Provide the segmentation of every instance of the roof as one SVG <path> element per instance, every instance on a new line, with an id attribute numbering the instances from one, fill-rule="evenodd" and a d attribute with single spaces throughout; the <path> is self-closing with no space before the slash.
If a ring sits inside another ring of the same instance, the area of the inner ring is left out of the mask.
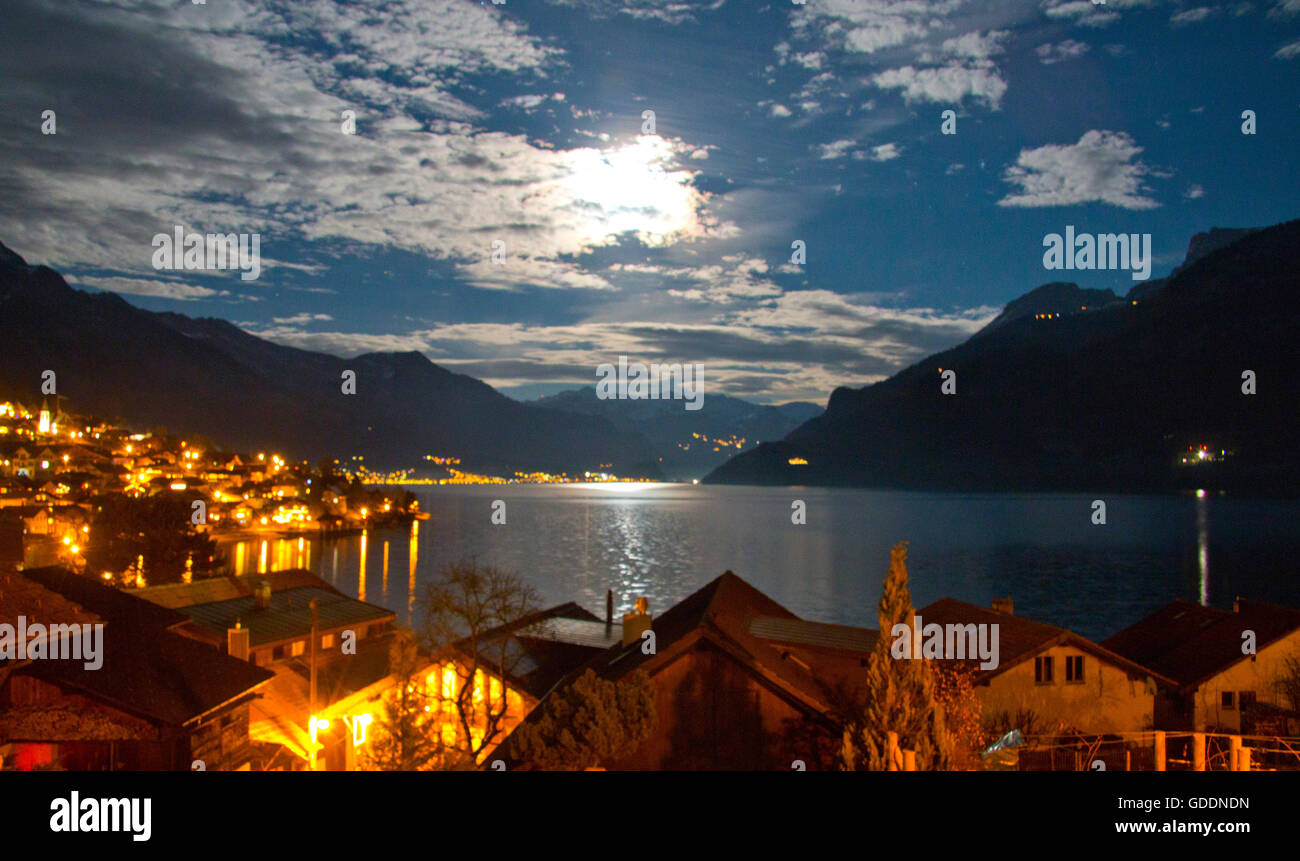
<path id="1" fill-rule="evenodd" d="M 251 595 L 183 607 L 178 610 L 199 626 L 222 636 L 239 621 L 250 633 L 250 643 L 254 646 L 307 636 L 311 633 L 311 600 L 317 601 L 318 630 L 327 631 L 356 624 L 395 619 L 396 614 L 388 609 L 349 598 L 333 590 L 312 586 L 302 586 L 271 593 L 269 608 L 254 608 L 255 598 Z"/>
<path id="2" fill-rule="evenodd" d="M 1123 670 L 1134 678 L 1152 677 L 1159 683 L 1170 685 L 1174 680 L 1150 667 L 1085 638 L 1065 628 L 949 598 L 943 598 L 917 611 L 922 625 L 975 624 L 998 624 L 998 667 L 980 671 L 981 680 L 991 679 L 1054 646 L 1071 646 Z M 978 668 L 978 660 L 966 662 Z"/>
<path id="3" fill-rule="evenodd" d="M 62 624 L 91 623 L 102 620 L 98 616 L 21 573 L 0 574 L 0 623 L 15 624 L 19 616 L 24 616 L 36 622 Z"/>
<path id="4" fill-rule="evenodd" d="M 272 677 L 271 672 L 226 655 L 204 643 L 165 631 L 137 629 L 122 623 L 105 627 L 102 648 L 102 667 L 88 671 L 81 660 L 44 660 L 31 662 L 17 672 L 72 689 L 119 709 L 165 725 L 181 726 L 194 721 L 213 710 L 253 692 Z"/>
<path id="5" fill-rule="evenodd" d="M 871 633 L 862 628 L 852 635 L 845 626 L 800 625 L 803 620 L 729 570 L 708 583 L 652 621 L 656 646 L 655 655 L 644 654 L 639 641 L 626 647 L 619 643 L 570 675 L 571 679 L 589 668 L 608 680 L 619 680 L 642 668 L 651 676 L 705 638 L 766 682 L 814 713 L 824 713 L 830 708 L 828 687 L 835 682 L 846 681 L 846 669 L 861 667 L 856 651 Z M 834 639 L 836 634 L 842 638 L 840 646 L 797 652 L 786 646 L 778 637 L 798 636 L 807 639 Z M 846 662 L 844 644 L 852 642 L 854 655 Z M 758 634 L 751 629 L 756 621 Z"/>
<path id="6" fill-rule="evenodd" d="M 131 592 L 107 585 L 92 577 L 83 576 L 61 567 L 31 568 L 22 572 L 25 577 L 77 604 L 107 621 L 151 631 L 164 630 L 187 622 L 186 616 L 142 600 Z"/>
<path id="7" fill-rule="evenodd" d="M 267 582 L 274 593 L 298 586 L 312 586 L 341 594 L 325 581 L 305 569 L 287 569 L 278 571 L 242 576 L 228 575 L 197 579 L 190 583 L 176 583 L 147 587 L 134 593 L 154 604 L 177 609 L 198 604 L 216 602 L 253 594 L 259 582 Z"/>
<path id="8" fill-rule="evenodd" d="M 2 579 L 4 601 L 20 594 L 33 594 L 32 585 L 78 607 L 92 619 L 97 616 L 105 621 L 100 668 L 88 671 L 81 660 L 34 660 L 16 672 L 78 691 L 121 710 L 160 723 L 180 726 L 195 720 L 210 711 L 247 694 L 272 677 L 270 673 L 243 661 L 227 656 L 211 646 L 170 632 L 168 628 L 186 617 L 140 599 L 133 594 L 59 568 L 25 570 L 10 583 Z"/>
<path id="9" fill-rule="evenodd" d="M 510 687 L 538 700 L 574 669 L 608 648 L 611 641 L 621 643 L 621 623 L 611 631 L 610 638 L 606 638 L 604 622 L 576 602 L 568 602 L 529 614 L 513 623 L 490 630 L 480 636 L 479 658 L 494 666 L 503 659 L 501 645 L 504 639 L 505 682 Z M 466 644 L 462 641 L 456 647 L 464 653 Z"/>
<path id="10" fill-rule="evenodd" d="M 868 653 L 873 650 L 879 637 L 879 631 L 842 625 L 779 617 L 759 616 L 750 621 L 749 632 L 758 638 L 776 643 Z"/>
<path id="11" fill-rule="evenodd" d="M 1249 629 L 1255 633 L 1257 651 L 1300 628 L 1300 610 L 1263 602 L 1238 600 L 1236 612 L 1197 604 L 1186 600 L 1176 600 L 1104 641 L 1104 646 L 1135 661 L 1145 664 L 1185 686 L 1198 684 L 1249 657 L 1242 652 L 1243 632 Z"/>

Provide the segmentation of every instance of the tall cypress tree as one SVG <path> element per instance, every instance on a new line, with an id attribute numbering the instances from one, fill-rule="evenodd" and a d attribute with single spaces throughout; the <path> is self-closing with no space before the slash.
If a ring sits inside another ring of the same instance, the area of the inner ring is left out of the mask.
<path id="1" fill-rule="evenodd" d="M 894 625 L 912 626 L 914 611 L 907 584 L 906 558 L 907 546 L 904 541 L 893 548 L 878 613 L 880 637 L 868 661 L 865 703 L 846 722 L 840 766 L 848 770 L 887 770 L 889 766 L 888 732 L 897 732 L 899 748 L 915 750 L 917 770 L 944 770 L 951 767 L 952 744 L 945 726 L 943 712 L 936 698 L 933 671 L 926 660 L 912 657 L 894 658 L 892 652 Z"/>

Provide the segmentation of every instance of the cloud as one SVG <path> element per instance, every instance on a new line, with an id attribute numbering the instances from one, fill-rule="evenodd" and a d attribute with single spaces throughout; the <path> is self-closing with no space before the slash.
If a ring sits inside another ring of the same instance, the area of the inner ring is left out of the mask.
<path id="1" fill-rule="evenodd" d="M 1287 44 L 1278 49 L 1274 56 L 1278 59 L 1288 60 L 1293 59 L 1300 55 L 1300 40 L 1298 40 Z"/>
<path id="2" fill-rule="evenodd" d="M 901 152 L 897 145 L 893 142 L 875 146 L 868 152 L 859 151 L 854 153 L 854 158 L 860 160 L 870 160 L 880 162 L 888 161 L 896 158 L 900 156 Z"/>
<path id="3" fill-rule="evenodd" d="M 843 139 L 827 144 L 817 145 L 816 149 L 821 160 L 832 160 L 844 158 L 853 147 L 856 146 L 856 142 L 848 139 Z"/>
<path id="4" fill-rule="evenodd" d="M 771 107 L 769 112 L 771 116 L 780 118 L 781 117 L 788 117 L 792 115 L 790 109 L 780 104 L 773 104 Z"/>
<path id="5" fill-rule="evenodd" d="M 302 313 L 288 317 L 277 317 L 273 318 L 273 322 L 278 325 L 295 326 L 305 325 L 312 322 L 331 321 L 334 319 L 331 315 L 322 313 Z"/>
<path id="6" fill-rule="evenodd" d="M 60 32 L 62 86 L 75 95 L 59 104 L 59 137 L 32 147 L 33 127 L 18 122 L 0 127 L 0 235 L 34 257 L 65 269 L 92 268 L 147 280 L 152 273 L 148 237 L 177 223 L 201 232 L 260 232 L 265 253 L 280 243 L 338 241 L 351 248 L 404 250 L 447 262 L 471 283 L 497 290 L 523 285 L 607 289 L 576 260 L 584 253 L 633 238 L 655 247 L 727 235 L 732 228 L 707 213 L 711 195 L 696 188 L 691 164 L 702 148 L 680 139 L 650 136 L 569 149 L 475 124 L 502 101 L 496 96 L 482 106 L 463 101 L 481 91 L 465 85 L 474 76 L 516 77 L 535 83 L 562 59 L 560 52 L 526 33 L 522 25 L 490 8 L 453 0 L 397 0 L 374 7 L 336 3 L 122 8 L 107 4 L 84 16 L 60 1 L 16 0 L 0 38 L 0 72 L 13 115 L 39 117 L 49 98 L 43 33 Z M 511 283 L 483 267 L 495 239 L 505 241 L 525 280 Z M 200 298 L 200 294 L 160 282 L 119 285 L 178 298 Z M 542 104 L 531 86 L 512 101 L 525 109 Z M 140 123 L 141 93 L 148 93 L 147 109 L 168 122 Z M 342 111 L 356 111 L 356 135 L 342 132 Z M 312 265 L 284 263 L 285 273 L 314 273 Z M 315 33 L 316 39 L 287 39 L 295 33 Z"/>
<path id="7" fill-rule="evenodd" d="M 1184 26 L 1203 21 L 1218 14 L 1219 10 L 1214 8 L 1204 7 L 1197 7 L 1179 12 L 1171 16 L 1170 21 L 1173 26 Z"/>
<path id="8" fill-rule="evenodd" d="M 1008 87 L 996 69 L 951 64 L 943 67 L 918 69 L 911 66 L 888 70 L 873 76 L 872 81 L 879 87 L 885 89 L 901 89 L 906 102 L 925 101 L 947 104 L 958 103 L 968 97 L 983 101 L 996 110 Z"/>
<path id="9" fill-rule="evenodd" d="M 1183 196 L 1187 199 L 1199 199 L 1203 197 L 1205 193 L 1203 187 L 1197 184 L 1189 185 Z"/>
<path id="10" fill-rule="evenodd" d="M 1001 206 L 1032 207 L 1071 205 L 1085 203 L 1103 203 L 1131 210 L 1143 210 L 1158 207 L 1158 203 L 1146 194 L 1142 180 L 1148 169 L 1136 158 L 1143 150 L 1126 133 L 1092 130 L 1084 134 L 1075 145 L 1050 145 L 1021 151 L 1015 165 L 1006 169 L 1003 180 L 1019 187 L 1019 193 L 1011 194 L 997 202 Z"/>
<path id="11" fill-rule="evenodd" d="M 1010 31 L 998 30 L 982 34 L 977 31 L 967 33 L 961 36 L 947 39 L 942 43 L 942 51 L 951 56 L 972 59 L 987 59 L 1004 51 L 1003 43 L 1010 35 Z"/>
<path id="12" fill-rule="evenodd" d="M 1067 39 L 1059 43 L 1053 44 L 1049 43 L 1040 45 L 1036 48 L 1036 53 L 1043 64 L 1052 64 L 1080 57 L 1087 53 L 1090 49 L 1089 44 Z"/>
<path id="13" fill-rule="evenodd" d="M 69 276 L 66 280 L 72 284 L 120 294 L 136 295 L 181 301 L 192 301 L 229 296 L 230 292 L 174 281 L 116 276 L 99 277 L 79 276 Z"/>
<path id="14" fill-rule="evenodd" d="M 554 4 L 581 8 L 593 16 L 606 18 L 621 14 L 640 20 L 649 20 L 671 25 L 679 25 L 697 20 L 701 12 L 715 11 L 723 5 L 726 0 L 713 0 L 703 3 L 690 3 L 679 0 L 551 0 Z"/>

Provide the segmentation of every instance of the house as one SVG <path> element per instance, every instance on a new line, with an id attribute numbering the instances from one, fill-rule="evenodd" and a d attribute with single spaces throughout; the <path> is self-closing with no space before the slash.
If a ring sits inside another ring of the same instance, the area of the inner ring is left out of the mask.
<path id="1" fill-rule="evenodd" d="M 482 705 L 483 715 L 470 718 L 471 746 L 480 748 L 491 713 L 500 713 L 504 698 L 505 710 L 496 728 L 497 734 L 480 752 L 480 760 L 487 760 L 510 733 L 559 682 L 575 669 L 620 641 L 623 631 L 571 601 L 529 614 L 509 624 L 479 634 L 477 659 L 468 643 L 463 641 L 432 657 L 425 679 L 430 696 L 434 699 L 444 744 L 456 746 L 463 731 L 456 703 L 464 686 L 470 686 L 472 708 Z"/>
<path id="2" fill-rule="evenodd" d="M 51 767 L 75 770 L 190 770 L 198 760 L 204 770 L 248 770 L 263 754 L 248 733 L 249 704 L 272 674 L 173 632 L 185 617 L 64 569 L 46 568 L 14 574 L 0 591 L 3 603 L 16 593 L 27 593 L 26 606 L 7 609 L 58 624 L 87 624 L 101 619 L 104 626 L 99 668 L 88 669 L 81 659 L 32 659 L 12 669 L 0 681 L 0 756 L 22 769 Z"/>
<path id="3" fill-rule="evenodd" d="M 624 616 L 620 640 L 575 669 L 555 688 L 567 685 L 589 670 L 605 680 L 619 682 L 642 670 L 655 689 L 657 726 L 635 751 L 609 768 L 643 770 L 669 769 L 686 770 L 790 769 L 794 760 L 817 758 L 807 739 L 835 740 L 836 689 L 858 685 L 878 634 L 872 630 L 804 621 L 730 571 L 711 581 L 655 619 L 643 602 L 638 612 Z"/>
<path id="4" fill-rule="evenodd" d="M 983 722 L 995 725 L 1033 722 L 1022 731 L 1076 730 L 1093 734 L 1147 730 L 1154 726 L 1158 690 L 1174 686 L 1173 680 L 1137 661 L 1061 627 L 1015 615 L 1010 598 L 996 599 L 993 610 L 945 597 L 917 611 L 924 626 L 970 626 L 997 626 L 998 660 L 996 667 L 981 668 L 979 660 L 965 662 L 975 674 L 975 694 L 980 703 Z"/>
<path id="5" fill-rule="evenodd" d="M 389 659 L 395 614 L 390 610 L 350 598 L 306 570 L 286 570 L 245 577 L 229 576 L 144 588 L 137 593 L 154 605 L 178 613 L 188 621 L 174 629 L 177 633 L 205 643 L 208 647 L 267 669 L 272 677 L 250 708 L 250 738 L 278 751 L 273 767 L 294 770 L 309 767 L 344 770 L 353 767 L 353 738 L 345 729 L 357 715 L 375 710 L 368 703 L 394 684 Z M 312 650 L 313 626 L 318 640 Z"/>
<path id="6" fill-rule="evenodd" d="M 1149 666 L 1176 681 L 1176 688 L 1157 704 L 1156 727 L 1163 729 L 1290 735 L 1300 731 L 1299 702 L 1292 698 L 1300 682 L 1300 609 L 1237 598 L 1231 611 L 1182 600 L 1174 601 L 1104 641 L 1106 648 Z"/>

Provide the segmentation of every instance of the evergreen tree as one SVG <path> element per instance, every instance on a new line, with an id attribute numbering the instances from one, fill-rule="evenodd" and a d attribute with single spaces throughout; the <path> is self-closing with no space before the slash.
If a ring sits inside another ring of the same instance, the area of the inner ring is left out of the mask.
<path id="1" fill-rule="evenodd" d="M 442 748 L 436 722 L 428 718 L 430 700 L 422 679 L 418 677 L 420 662 L 416 643 L 408 637 L 398 635 L 390 648 L 390 668 L 398 683 L 384 699 L 382 712 L 370 731 L 370 739 L 363 752 L 361 766 L 367 770 L 400 771 L 427 770 L 440 767 Z"/>
<path id="2" fill-rule="evenodd" d="M 945 726 L 943 710 L 937 699 L 932 668 L 925 659 L 907 657 L 894 659 L 891 652 L 895 625 L 912 626 L 914 611 L 907 585 L 906 557 L 907 547 L 905 542 L 893 547 L 878 614 L 880 636 L 867 667 L 866 702 L 846 721 L 840 765 L 847 770 L 889 770 L 888 732 L 897 733 L 899 748 L 915 750 L 917 770 L 945 770 L 951 767 L 952 743 Z"/>
<path id="3" fill-rule="evenodd" d="M 547 770 L 579 770 L 606 766 L 631 753 L 653 730 L 656 724 L 655 691 L 647 676 L 639 671 L 628 681 L 616 683 L 601 679 L 590 668 L 572 684 L 548 696 L 539 707 L 539 715 L 520 725 L 508 740 L 509 754 L 519 767 Z"/>

